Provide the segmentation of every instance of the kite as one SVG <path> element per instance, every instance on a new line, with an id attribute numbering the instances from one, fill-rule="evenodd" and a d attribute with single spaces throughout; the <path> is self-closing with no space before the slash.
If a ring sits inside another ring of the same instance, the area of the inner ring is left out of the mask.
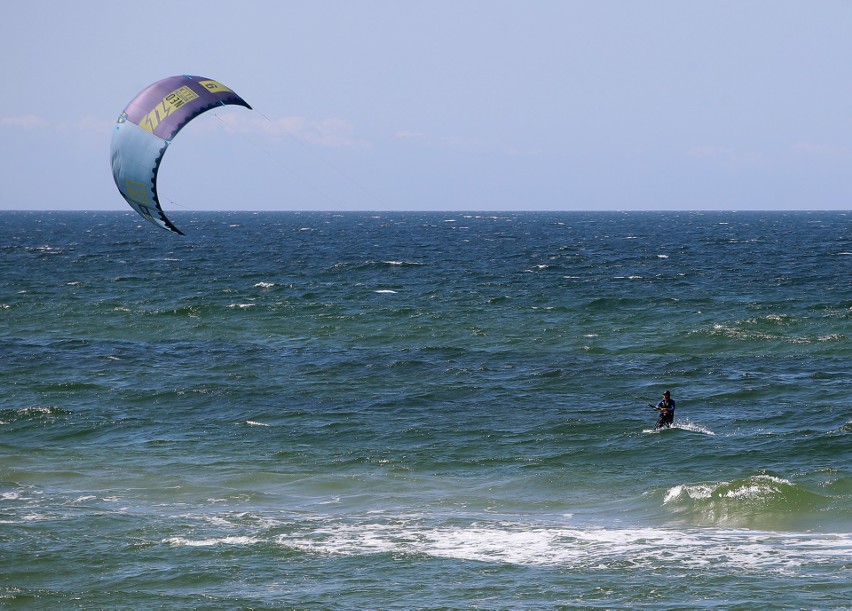
<path id="1" fill-rule="evenodd" d="M 180 75 L 166 78 L 150 85 L 132 99 L 117 119 L 111 140 L 111 164 L 115 183 L 125 200 L 136 212 L 156 225 L 182 235 L 181 231 L 165 216 L 158 199 L 156 181 L 162 158 L 175 135 L 190 121 L 201 113 L 222 105 L 238 105 L 251 109 L 250 105 L 229 88 L 214 80 L 200 76 Z"/>

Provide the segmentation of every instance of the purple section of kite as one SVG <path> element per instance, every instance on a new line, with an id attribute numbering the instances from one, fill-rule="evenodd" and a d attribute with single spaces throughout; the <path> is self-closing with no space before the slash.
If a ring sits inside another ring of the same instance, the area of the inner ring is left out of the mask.
<path id="1" fill-rule="evenodd" d="M 190 120 L 199 114 L 216 106 L 234 104 L 251 109 L 250 105 L 230 89 L 215 80 L 199 76 L 185 75 L 169 77 L 152 84 L 137 95 L 127 106 L 124 111 L 127 120 L 138 125 L 147 131 L 165 140 L 171 140 L 180 129 Z"/>

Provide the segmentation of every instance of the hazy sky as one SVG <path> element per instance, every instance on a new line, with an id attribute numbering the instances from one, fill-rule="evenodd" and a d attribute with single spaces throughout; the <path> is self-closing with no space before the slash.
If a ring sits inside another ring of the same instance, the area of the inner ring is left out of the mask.
<path id="1" fill-rule="evenodd" d="M 175 74 L 196 74 L 222 81 L 253 105 L 255 111 L 232 107 L 200 115 L 174 139 L 160 170 L 159 192 L 165 210 L 423 210 L 852 209 L 852 0 L 426 0 L 277 0 L 105 2 L 28 0 L 3 2 L 0 24 L 0 209 L 127 209 L 110 176 L 109 145 L 114 121 L 129 100 L 150 83 Z"/>

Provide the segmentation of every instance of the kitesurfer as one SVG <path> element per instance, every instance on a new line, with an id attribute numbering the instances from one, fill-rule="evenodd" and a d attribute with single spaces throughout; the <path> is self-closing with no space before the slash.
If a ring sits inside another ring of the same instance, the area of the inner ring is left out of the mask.
<path id="1" fill-rule="evenodd" d="M 673 423 L 674 415 L 676 406 L 676 402 L 671 398 L 671 394 L 669 390 L 666 390 L 663 394 L 661 400 L 654 407 L 655 410 L 660 411 L 660 415 L 655 425 L 654 430 L 658 430 L 662 428 L 669 428 Z"/>

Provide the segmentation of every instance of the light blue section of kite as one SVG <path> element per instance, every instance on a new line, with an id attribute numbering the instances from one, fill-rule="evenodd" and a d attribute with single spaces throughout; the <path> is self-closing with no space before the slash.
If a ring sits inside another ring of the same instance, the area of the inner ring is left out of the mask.
<path id="1" fill-rule="evenodd" d="M 114 179 L 121 194 L 134 210 L 147 219 L 160 227 L 182 234 L 165 216 L 159 204 L 156 188 L 156 179 L 160 163 L 169 143 L 134 124 L 120 119 L 114 128 L 111 145 L 111 161 Z"/>

